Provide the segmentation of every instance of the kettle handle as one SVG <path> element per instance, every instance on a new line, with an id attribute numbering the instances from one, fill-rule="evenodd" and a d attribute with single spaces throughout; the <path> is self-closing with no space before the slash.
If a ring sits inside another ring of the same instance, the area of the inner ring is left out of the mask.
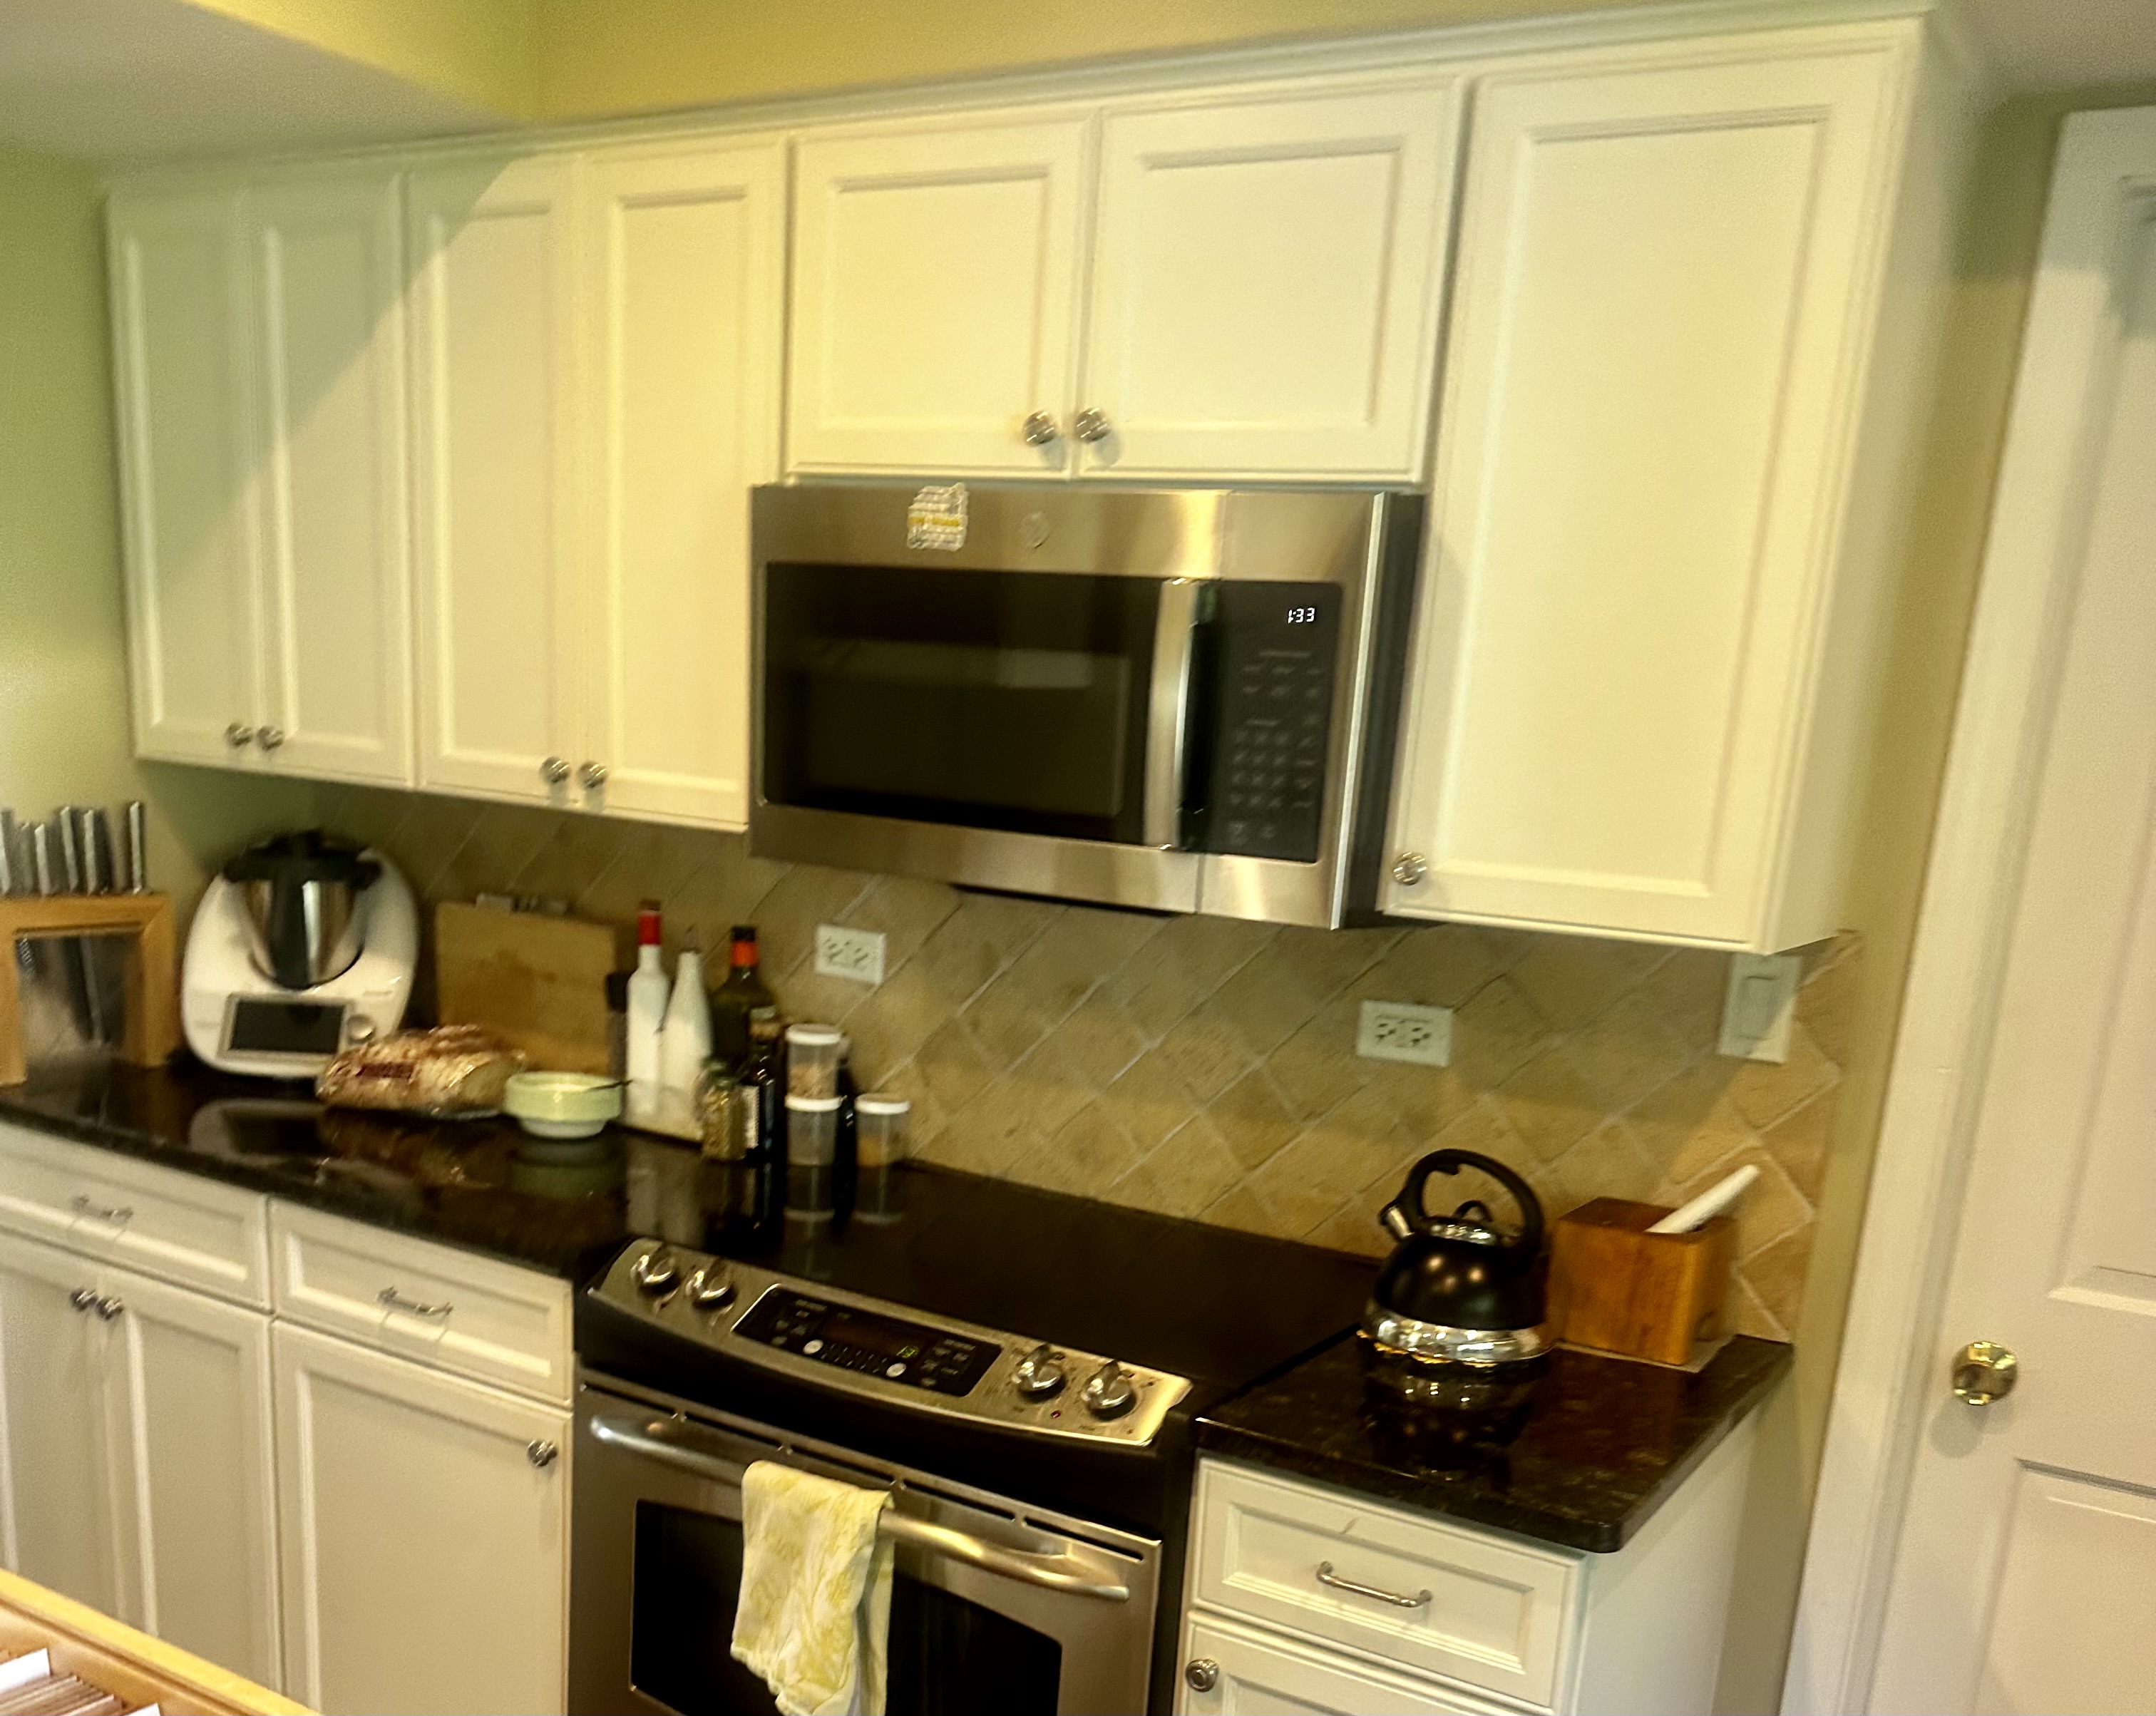
<path id="1" fill-rule="evenodd" d="M 1394 1205 L 1414 1232 L 1430 1233 L 1436 1221 L 1428 1212 L 1425 1197 L 1426 1184 L 1433 1174 L 1455 1174 L 1463 1167 L 1476 1169 L 1499 1182 L 1515 1202 L 1523 1220 L 1521 1233 L 1505 1248 L 1532 1257 L 1540 1249 L 1543 1237 L 1544 1217 L 1537 1196 L 1526 1181 L 1512 1169 L 1492 1159 L 1470 1152 L 1446 1148 L 1426 1155 L 1415 1164 Z"/>

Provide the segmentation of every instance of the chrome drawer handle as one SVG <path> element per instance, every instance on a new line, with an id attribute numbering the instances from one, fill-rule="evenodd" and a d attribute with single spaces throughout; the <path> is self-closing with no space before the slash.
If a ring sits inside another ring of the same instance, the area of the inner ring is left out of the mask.
<path id="1" fill-rule="evenodd" d="M 1316 1578 L 1322 1585 L 1354 1595 L 1372 1599 L 1400 1608 L 1411 1610 L 1427 1606 L 1432 1602 L 1432 1594 L 1427 1588 L 1412 1597 L 1358 1583 L 1337 1576 L 1330 1560 L 1319 1563 L 1316 1570 Z"/>
<path id="2" fill-rule="evenodd" d="M 95 1204 L 85 1195 L 76 1195 L 70 1200 L 71 1206 L 80 1215 L 89 1217 L 116 1225 L 124 1225 L 131 1220 L 134 1212 L 130 1206 L 105 1206 Z"/>
<path id="3" fill-rule="evenodd" d="M 454 1308 L 449 1302 L 431 1302 L 410 1300 L 401 1296 L 394 1287 L 386 1287 L 377 1294 L 377 1301 L 386 1310 L 403 1312 L 421 1318 L 447 1318 Z"/>

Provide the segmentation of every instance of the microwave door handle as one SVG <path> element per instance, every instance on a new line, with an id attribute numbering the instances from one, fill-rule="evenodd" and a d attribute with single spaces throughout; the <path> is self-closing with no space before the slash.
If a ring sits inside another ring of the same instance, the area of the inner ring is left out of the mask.
<path id="1" fill-rule="evenodd" d="M 1148 696 L 1141 836 L 1146 846 L 1175 850 L 1182 845 L 1181 815 L 1185 797 L 1185 772 L 1193 661 L 1202 582 L 1180 578 L 1166 581 L 1161 587 Z"/>
<path id="2" fill-rule="evenodd" d="M 1129 1587 L 1072 1554 L 1043 1554 L 1005 1548 L 967 1533 L 890 1511 L 879 1518 L 878 1534 L 888 1539 L 1024 1582 L 1057 1591 L 1116 1601 L 1129 1600 Z M 741 1464 L 680 1446 L 658 1432 L 661 1427 L 610 1416 L 595 1416 L 588 1421 L 592 1435 L 603 1443 L 706 1479 L 738 1488 L 747 1469 Z"/>

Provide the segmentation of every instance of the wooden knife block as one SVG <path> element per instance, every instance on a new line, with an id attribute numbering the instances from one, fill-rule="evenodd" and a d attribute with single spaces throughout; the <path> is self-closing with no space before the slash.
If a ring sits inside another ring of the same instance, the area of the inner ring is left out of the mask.
<path id="1" fill-rule="evenodd" d="M 126 938 L 123 1038 L 118 1051 L 121 1059 L 137 1065 L 159 1066 L 177 1049 L 180 1039 L 174 928 L 171 899 L 167 895 L 78 895 L 0 898 L 0 1085 L 20 1083 L 27 1074 L 22 1035 L 19 969 L 15 956 L 16 943 L 23 936 L 114 936 Z"/>
<path id="2" fill-rule="evenodd" d="M 1549 1284 L 1550 1319 L 1558 1338 L 1578 1346 L 1679 1367 L 1691 1360 L 1696 1344 L 1722 1335 L 1734 1246 L 1735 1221 L 1719 1215 L 1688 1234 L 1655 1235 L 1645 1230 L 1671 1212 L 1667 1207 L 1604 1197 L 1592 1200 L 1559 1219 L 1553 1230 Z"/>

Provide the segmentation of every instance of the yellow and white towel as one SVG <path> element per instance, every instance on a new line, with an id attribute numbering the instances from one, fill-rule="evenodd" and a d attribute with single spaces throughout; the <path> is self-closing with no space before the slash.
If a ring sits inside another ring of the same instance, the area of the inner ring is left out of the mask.
<path id="1" fill-rule="evenodd" d="M 750 1463 L 742 1481 L 744 1555 L 732 1647 L 732 1656 L 764 1679 L 784 1716 L 882 1716 L 891 1581 L 891 1549 L 877 1538 L 877 1518 L 891 1500 L 887 1493 L 834 1482 L 770 1462 Z"/>

